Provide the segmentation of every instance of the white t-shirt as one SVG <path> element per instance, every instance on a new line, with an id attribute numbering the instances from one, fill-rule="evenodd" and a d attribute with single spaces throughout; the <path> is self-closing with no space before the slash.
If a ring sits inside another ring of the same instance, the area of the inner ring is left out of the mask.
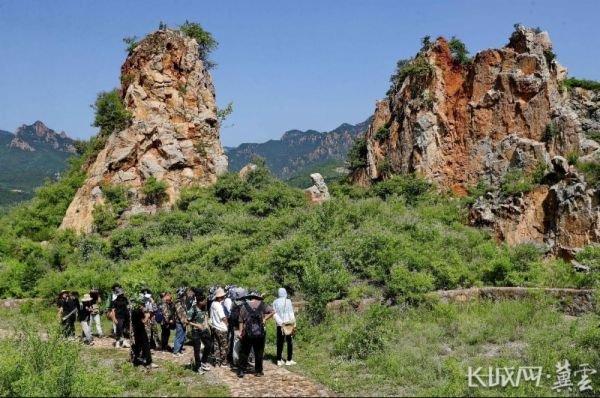
<path id="1" fill-rule="evenodd" d="M 210 313 L 210 325 L 214 328 L 220 331 L 227 331 L 227 325 L 223 322 L 223 318 L 225 318 L 225 314 L 221 302 L 215 301 L 211 304 Z"/>

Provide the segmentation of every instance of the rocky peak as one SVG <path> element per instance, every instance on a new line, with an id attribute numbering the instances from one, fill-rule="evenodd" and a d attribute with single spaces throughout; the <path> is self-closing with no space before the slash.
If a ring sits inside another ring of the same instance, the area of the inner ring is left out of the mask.
<path id="1" fill-rule="evenodd" d="M 468 189 L 480 183 L 499 188 L 506 175 L 516 170 L 529 177 L 544 170 L 547 175 L 554 172 L 553 157 L 576 153 L 584 157 L 596 152 L 598 147 L 584 138 L 580 114 L 588 112 L 588 106 L 572 105 L 581 103 L 560 89 L 567 70 L 556 61 L 548 33 L 518 25 L 504 48 L 483 50 L 470 60 L 462 63 L 443 37 L 423 49 L 400 71 L 386 98 L 377 103 L 374 118 L 366 133 L 366 166 L 352 171 L 353 182 L 363 185 L 398 174 L 417 173 L 436 183 L 443 190 L 449 190 L 464 196 Z M 513 243 L 528 241 L 544 242 L 553 248 L 577 247 L 599 239 L 597 201 L 581 199 L 577 206 L 566 207 L 561 216 L 549 210 L 561 207 L 549 207 L 550 195 L 560 201 L 561 192 L 571 192 L 572 179 L 563 180 L 564 175 L 555 172 L 554 177 L 546 180 L 550 185 L 523 195 L 515 203 L 513 198 L 489 198 L 494 205 L 476 213 L 481 218 L 473 224 L 493 226 L 498 236 Z M 577 233 L 563 229 L 567 218 L 590 217 L 592 221 L 578 224 L 582 230 Z M 488 221 L 493 212 L 495 222 Z M 561 186 L 552 186 L 560 181 Z"/>
<path id="2" fill-rule="evenodd" d="M 109 138 L 104 148 L 87 170 L 88 178 L 77 193 L 64 218 L 62 227 L 87 232 L 92 230 L 94 207 L 107 203 L 101 189 L 111 185 L 122 185 L 128 188 L 128 200 L 130 205 L 122 215 L 122 219 L 131 213 L 154 212 L 159 207 L 168 207 L 176 201 L 182 188 L 192 185 L 208 185 L 214 183 L 219 175 L 227 171 L 227 160 L 220 142 L 214 86 L 210 75 L 199 54 L 197 42 L 178 31 L 167 29 L 152 33 L 142 40 L 127 58 L 121 69 L 121 90 L 125 106 L 132 116 L 131 125 L 122 131 L 114 132 Z M 160 205 L 148 204 L 144 197 L 142 186 L 152 178 L 166 184 L 166 200 Z"/>
<path id="3" fill-rule="evenodd" d="M 9 147 L 22 150 L 32 152 L 39 150 L 51 149 L 56 151 L 70 153 L 75 153 L 74 141 L 67 136 L 64 132 L 58 133 L 48 127 L 39 120 L 30 125 L 24 124 L 17 129 L 12 140 L 9 144 Z"/>

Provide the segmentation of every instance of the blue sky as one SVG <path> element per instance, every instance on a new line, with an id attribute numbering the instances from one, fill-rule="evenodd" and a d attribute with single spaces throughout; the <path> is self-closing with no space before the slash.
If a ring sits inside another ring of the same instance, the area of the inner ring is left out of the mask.
<path id="1" fill-rule="evenodd" d="M 141 36 L 156 29 L 161 20 L 174 27 L 187 19 L 199 22 L 216 37 L 220 45 L 212 56 L 219 66 L 213 71 L 219 105 L 234 101 L 234 112 L 221 132 L 224 145 L 236 145 L 242 142 L 259 142 L 278 137 L 287 129 L 329 130 L 344 122 L 357 123 L 372 114 L 375 100 L 384 95 L 396 60 L 411 56 L 418 50 L 422 36 L 458 35 L 473 53 L 481 49 L 505 45 L 516 21 L 550 31 L 560 63 L 568 67 L 572 76 L 600 79 L 600 24 L 596 23 L 600 10 L 600 1 L 588 1 L 421 1 L 347 0 L 259 1 L 143 0 L 136 1 L 34 0 L 0 0 L 0 129 L 12 131 L 21 124 L 41 120 L 54 129 L 67 131 L 72 137 L 87 138 L 96 131 L 90 125 L 93 115 L 90 105 L 99 91 L 117 86 L 120 67 L 126 56 L 122 37 L 134 35 Z"/>

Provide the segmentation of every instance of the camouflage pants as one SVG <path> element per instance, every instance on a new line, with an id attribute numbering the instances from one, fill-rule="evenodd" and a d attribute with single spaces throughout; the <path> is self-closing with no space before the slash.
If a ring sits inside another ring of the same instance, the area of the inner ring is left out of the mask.
<path id="1" fill-rule="evenodd" d="M 158 325 L 153 319 L 152 321 L 145 324 L 145 328 L 151 348 L 154 349 L 160 349 L 161 345 L 161 336 L 159 332 Z"/>
<path id="2" fill-rule="evenodd" d="M 214 348 L 214 354 L 217 364 L 225 365 L 229 362 L 227 360 L 228 350 L 228 335 L 227 331 L 221 331 L 211 327 L 213 336 Z"/>

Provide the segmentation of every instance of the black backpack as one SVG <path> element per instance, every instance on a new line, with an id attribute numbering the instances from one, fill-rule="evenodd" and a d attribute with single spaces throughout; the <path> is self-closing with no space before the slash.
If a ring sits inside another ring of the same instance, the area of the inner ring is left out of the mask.
<path id="1" fill-rule="evenodd" d="M 246 311 L 244 319 L 244 330 L 245 336 L 252 338 L 261 338 L 265 336 L 265 331 L 263 319 L 263 306 L 262 302 L 255 310 L 246 302 L 244 304 Z"/>

